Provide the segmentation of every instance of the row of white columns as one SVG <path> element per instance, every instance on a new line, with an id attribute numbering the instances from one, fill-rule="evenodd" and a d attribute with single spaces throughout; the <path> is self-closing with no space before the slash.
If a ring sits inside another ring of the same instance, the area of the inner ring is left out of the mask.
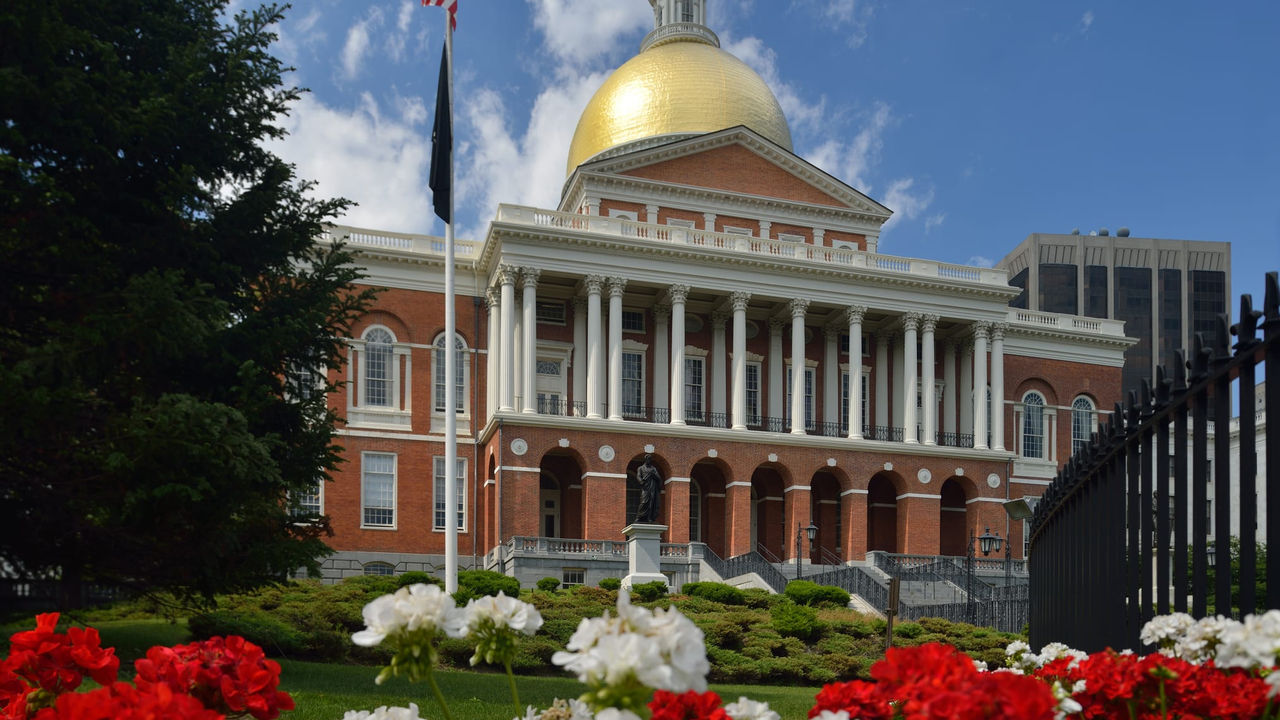
<path id="1" fill-rule="evenodd" d="M 490 404 L 502 411 L 536 412 L 536 289 L 540 270 L 503 265 L 499 269 L 500 288 L 487 292 L 491 347 L 499 350 L 489 355 Z M 573 397 L 586 399 L 586 417 L 622 420 L 622 301 L 627 279 L 592 275 L 584 277 L 581 287 L 585 297 L 575 300 L 574 367 L 586 367 L 586 373 L 574 372 Z M 920 388 L 922 416 L 920 422 L 923 444 L 936 444 L 938 422 L 935 383 L 937 316 L 912 312 L 903 315 L 900 324 L 877 335 L 875 367 L 888 368 L 890 346 L 895 357 L 894 419 L 904 430 L 904 443 L 916 443 L 917 381 Z M 1005 324 L 975 323 L 972 343 L 960 357 L 959 408 L 957 414 L 955 365 L 959 348 L 955 342 L 944 343 L 943 432 L 954 433 L 958 416 L 961 433 L 973 432 L 975 448 L 988 447 L 986 402 L 988 343 L 990 339 L 991 387 L 996 388 L 997 410 L 1003 403 L 1003 340 Z M 727 399 L 732 429 L 747 429 L 746 376 L 746 310 L 751 294 L 739 291 L 729 295 L 731 313 L 713 312 L 710 395 L 712 412 L 724 412 Z M 655 312 L 655 356 L 671 361 L 654 363 L 655 406 L 669 406 L 671 424 L 685 425 L 685 308 L 689 286 L 672 284 Z M 790 433 L 805 434 L 805 318 L 810 300 L 790 300 L 791 344 Z M 853 304 L 844 311 L 849 341 L 848 438 L 862 439 L 862 326 L 867 307 Z M 783 319 L 770 319 L 768 409 L 773 416 L 783 415 Z M 878 371 L 875 375 L 876 425 L 888 425 L 889 401 L 888 373 Z M 839 404 L 839 373 L 826 373 L 824 392 L 827 422 L 834 422 Z M 733 322 L 729 399 L 725 395 L 719 369 L 726 367 L 725 321 Z M 837 367 L 839 330 L 826 329 L 825 367 Z M 1003 450 L 1003 412 L 992 412 L 992 449 Z M 608 344 L 602 338 L 602 294 L 608 289 Z M 516 313 L 515 286 L 519 280 L 522 291 L 521 313 Z"/>

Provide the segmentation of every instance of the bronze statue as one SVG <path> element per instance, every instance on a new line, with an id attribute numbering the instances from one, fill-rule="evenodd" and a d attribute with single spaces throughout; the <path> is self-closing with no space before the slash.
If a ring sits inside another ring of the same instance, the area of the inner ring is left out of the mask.
<path id="1" fill-rule="evenodd" d="M 660 472 L 652 463 L 652 455 L 646 453 L 643 464 L 636 470 L 636 479 L 639 483 L 641 492 L 639 504 L 634 522 L 639 523 L 653 523 L 658 520 L 659 510 L 659 495 L 661 491 L 662 479 Z"/>

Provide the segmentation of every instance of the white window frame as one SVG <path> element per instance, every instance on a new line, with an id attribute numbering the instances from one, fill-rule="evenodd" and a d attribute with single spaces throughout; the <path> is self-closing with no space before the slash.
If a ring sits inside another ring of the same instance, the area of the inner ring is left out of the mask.
<path id="1" fill-rule="evenodd" d="M 622 416 L 627 417 L 639 417 L 644 415 L 646 386 L 645 372 L 647 357 L 646 346 L 637 343 L 624 341 L 622 352 L 623 360 L 622 364 L 623 368 L 621 380 L 622 386 Z M 628 356 L 638 357 L 638 364 L 639 378 L 627 378 Z M 637 403 L 629 404 L 628 392 L 627 390 L 629 381 L 636 383 L 636 397 Z"/>
<path id="2" fill-rule="evenodd" d="M 381 429 L 408 430 L 411 425 L 412 371 L 411 350 L 408 344 L 401 342 L 393 331 L 384 325 L 374 324 L 365 329 L 358 340 L 350 341 L 350 361 L 348 365 L 347 410 L 347 425 L 354 427 L 368 427 Z M 372 405 L 367 402 L 368 388 L 369 346 L 368 337 L 376 332 L 385 332 L 391 339 L 391 353 L 387 367 L 389 376 L 388 403 L 384 405 Z M 356 377 L 351 376 L 352 366 L 359 368 Z"/>
<path id="3" fill-rule="evenodd" d="M 315 509 L 313 513 L 310 509 L 304 510 L 302 502 L 303 494 L 296 494 L 291 493 L 291 498 L 294 514 L 299 515 L 309 515 L 313 514 L 319 516 L 324 514 L 324 489 L 325 481 L 321 479 L 314 480 L 314 486 L 313 490 L 305 493 L 306 497 L 314 496 L 316 500 L 314 504 Z M 312 505 L 308 502 L 308 506 Z"/>
<path id="4" fill-rule="evenodd" d="M 744 374 L 745 396 L 745 421 L 748 426 L 757 427 L 762 424 L 762 406 L 763 364 L 760 360 L 748 360 L 745 364 L 747 370 Z M 755 369 L 755 387 L 752 389 L 751 374 L 751 369 Z"/>
<path id="5" fill-rule="evenodd" d="M 395 576 L 395 566 L 391 563 L 383 561 L 371 561 L 366 563 L 362 564 L 361 569 L 362 575 L 369 576 L 377 576 L 386 577 Z M 389 572 L 370 572 L 371 569 L 376 567 L 379 568 L 388 568 Z"/>
<path id="6" fill-rule="evenodd" d="M 1097 409 L 1092 399 L 1084 395 L 1079 395 L 1072 401 L 1072 441 L 1071 454 L 1073 455 L 1081 448 L 1088 445 L 1097 426 Z M 1083 431 L 1083 435 L 1078 435 L 1078 431 Z"/>
<path id="7" fill-rule="evenodd" d="M 643 334 L 647 332 L 647 325 L 644 310 L 637 308 L 630 308 L 624 307 L 622 313 L 621 328 L 623 333 Z M 640 321 L 638 329 L 634 327 L 628 327 L 626 319 L 629 315 L 632 317 L 639 316 Z"/>
<path id="8" fill-rule="evenodd" d="M 466 432 L 463 428 L 468 428 L 471 414 L 471 395 L 470 391 L 471 373 L 470 368 L 472 353 L 463 336 L 459 333 L 455 333 L 455 350 L 458 354 L 455 371 L 461 383 L 457 400 L 456 416 L 459 432 Z M 440 344 L 445 338 L 444 333 L 440 333 L 432 340 L 431 351 L 432 368 L 431 373 L 432 392 L 430 430 L 436 433 L 445 432 L 445 411 L 442 404 L 444 394 L 442 386 L 445 359 Z"/>
<path id="9" fill-rule="evenodd" d="M 695 221 L 686 219 L 676 218 L 669 218 L 664 222 L 667 226 L 684 228 L 687 229 L 694 229 L 696 225 Z"/>
<path id="10" fill-rule="evenodd" d="M 608 212 L 608 217 L 610 218 L 626 220 L 638 222 L 638 211 L 624 210 L 616 208 L 611 208 Z"/>
<path id="11" fill-rule="evenodd" d="M 686 347 L 684 362 L 684 410 L 686 419 L 696 418 L 700 421 L 708 421 L 708 413 L 706 393 L 707 389 L 707 352 L 699 348 Z M 697 367 L 699 383 L 695 385 L 691 383 L 691 367 Z"/>
<path id="12" fill-rule="evenodd" d="M 726 234 L 740 235 L 750 237 L 754 237 L 752 230 L 746 227 L 724 225 L 722 232 Z"/>
<path id="13" fill-rule="evenodd" d="M 1019 438 L 1019 455 L 1027 459 L 1040 460 L 1048 459 L 1048 443 L 1050 439 L 1047 430 L 1047 401 L 1043 394 L 1035 390 L 1029 390 L 1022 397 L 1022 416 L 1018 424 Z M 1028 437 L 1039 438 L 1038 454 L 1028 454 Z M 1034 424 L 1039 426 L 1039 434 L 1029 436 L 1027 430 Z M 1039 416 L 1036 423 L 1035 413 Z M 1034 414 L 1031 408 L 1035 408 Z"/>
<path id="14" fill-rule="evenodd" d="M 441 516 L 440 498 L 444 494 L 445 480 L 443 469 L 446 457 L 442 456 L 432 456 L 433 482 L 432 505 L 432 532 L 444 532 L 446 518 Z M 460 534 L 466 531 L 467 467 L 467 458 L 458 457 L 456 461 L 457 474 L 455 491 L 457 503 L 456 511 L 458 514 L 457 529 Z"/>
<path id="15" fill-rule="evenodd" d="M 585 584 L 586 569 L 579 567 L 562 567 L 562 587 L 566 588 Z"/>
<path id="16" fill-rule="evenodd" d="M 805 409 L 804 427 L 808 431 L 816 431 L 815 403 L 816 369 L 816 362 L 806 359 L 804 371 L 805 375 Z M 784 394 L 784 422 L 789 429 L 791 425 L 791 396 L 793 379 L 791 362 L 788 358 L 786 364 Z"/>
<path id="17" fill-rule="evenodd" d="M 535 360 L 535 406 L 539 413 L 543 413 L 542 407 L 543 403 L 538 397 L 544 394 L 550 394 L 559 395 L 561 405 L 568 399 L 568 383 L 570 360 L 573 346 L 569 343 L 542 340 L 538 342 Z M 560 369 L 560 376 L 553 376 L 537 372 L 537 365 L 546 362 L 558 363 Z"/>
<path id="18" fill-rule="evenodd" d="M 396 453 L 364 451 L 361 455 L 361 529 L 396 530 L 398 521 L 398 457 Z M 387 474 L 382 471 L 372 471 L 368 469 L 368 460 L 372 457 L 391 458 L 390 485 L 390 507 L 369 504 L 368 485 L 370 472 L 376 472 L 380 475 Z M 389 510 L 391 514 L 391 523 L 367 523 L 368 510 Z"/>
<path id="19" fill-rule="evenodd" d="M 567 325 L 567 312 L 565 300 L 552 299 L 550 300 L 537 300 L 535 307 L 535 321 L 539 324 L 562 326 Z M 543 313 L 544 308 L 548 310 L 554 307 L 558 308 L 558 312 Z"/>

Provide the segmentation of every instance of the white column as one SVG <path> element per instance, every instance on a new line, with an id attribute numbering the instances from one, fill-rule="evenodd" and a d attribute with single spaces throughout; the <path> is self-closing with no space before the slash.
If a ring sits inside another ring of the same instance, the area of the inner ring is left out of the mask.
<path id="1" fill-rule="evenodd" d="M 922 423 L 923 443 L 927 445 L 936 445 L 936 413 L 937 403 L 935 385 L 935 330 L 939 317 L 935 315 L 924 315 L 921 321 L 921 341 L 922 345 L 921 368 Z"/>
<path id="2" fill-rule="evenodd" d="M 941 424 L 943 433 L 956 433 L 956 347 L 954 341 L 946 340 L 944 344 L 943 371 L 943 416 Z"/>
<path id="3" fill-rule="evenodd" d="M 667 409 L 669 404 L 669 367 L 670 357 L 669 348 L 671 307 L 665 304 L 654 305 L 653 312 L 655 324 L 653 362 L 653 381 L 652 398 L 653 406 L 657 409 Z"/>
<path id="4" fill-rule="evenodd" d="M 892 343 L 893 337 L 889 332 L 879 332 L 876 336 L 876 344 L 875 365 L 873 369 L 875 382 L 875 424 L 881 427 L 889 426 L 889 347 Z"/>
<path id="5" fill-rule="evenodd" d="M 518 273 L 516 266 L 499 266 L 499 273 L 501 280 L 500 300 L 501 338 L 499 369 L 500 392 L 499 409 L 503 411 L 513 410 L 514 369 L 513 354 L 515 301 L 514 296 L 514 287 Z"/>
<path id="6" fill-rule="evenodd" d="M 759 237 L 762 239 L 770 239 L 772 221 L 764 220 L 759 220 Z"/>
<path id="7" fill-rule="evenodd" d="M 733 311 L 732 396 L 732 430 L 746 430 L 746 336 L 746 310 L 750 297 L 748 293 L 738 291 L 731 294 L 731 302 Z"/>
<path id="8" fill-rule="evenodd" d="M 804 392 L 805 366 L 804 318 L 810 301 L 806 299 L 791 299 L 790 304 L 792 323 L 791 341 L 792 369 L 791 398 L 791 434 L 805 434 Z"/>
<path id="9" fill-rule="evenodd" d="M 768 417 L 782 419 L 786 414 L 783 407 L 785 395 L 784 390 L 785 375 L 783 357 L 782 331 L 785 324 L 781 318 L 770 318 L 768 322 L 769 330 L 769 350 L 768 371 L 769 377 L 768 404 Z"/>
<path id="10" fill-rule="evenodd" d="M 513 309 L 514 323 L 512 338 L 512 409 L 518 412 L 522 411 L 524 406 L 524 395 L 522 390 L 524 381 L 523 365 L 524 355 L 524 328 L 522 291 L 521 294 L 516 296 L 516 303 Z"/>
<path id="11" fill-rule="evenodd" d="M 658 222 L 659 206 L 655 204 L 648 204 L 644 207 L 646 211 L 645 216 L 645 222 L 651 224 L 657 224 Z"/>
<path id="12" fill-rule="evenodd" d="M 710 232 L 715 232 L 716 213 L 704 212 L 703 215 L 704 219 L 703 226 L 703 230 Z"/>
<path id="13" fill-rule="evenodd" d="M 500 289 L 491 287 L 486 289 L 485 299 L 488 312 L 487 321 L 488 328 L 485 377 L 486 393 L 486 416 L 491 418 L 497 407 L 497 400 L 499 392 L 498 371 L 498 349 L 501 341 L 500 326 Z"/>
<path id="14" fill-rule="evenodd" d="M 855 305 L 847 308 L 846 315 L 848 323 L 849 345 L 849 389 L 848 426 L 850 439 L 862 439 L 861 397 L 862 363 L 862 323 L 866 310 L 864 306 Z"/>
<path id="15" fill-rule="evenodd" d="M 608 419 L 622 421 L 622 299 L 626 284 L 626 278 L 612 277 L 608 279 L 609 304 L 608 391 Z"/>
<path id="16" fill-rule="evenodd" d="M 600 201 L 599 198 L 587 197 L 585 201 L 587 215 L 595 216 L 599 216 L 599 205 Z"/>
<path id="17" fill-rule="evenodd" d="M 721 310 L 711 314 L 712 330 L 712 348 L 710 365 L 707 369 L 708 382 L 710 382 L 711 412 L 723 418 L 727 410 L 726 397 L 726 372 L 727 368 L 726 335 L 725 325 L 729 315 Z"/>
<path id="18" fill-rule="evenodd" d="M 685 316 L 685 307 L 689 286 L 683 285 L 671 285 L 669 291 L 672 312 L 671 325 L 671 353 L 670 422 L 674 425 L 685 425 L 684 376 Z"/>
<path id="19" fill-rule="evenodd" d="M 841 376 L 838 358 L 838 342 L 841 328 L 834 326 L 823 328 L 824 340 L 824 355 L 822 372 L 823 378 L 823 423 L 835 424 L 839 422 L 840 381 Z"/>
<path id="20" fill-rule="evenodd" d="M 523 359 L 522 363 L 523 375 L 523 412 L 533 414 L 537 413 L 536 400 L 536 287 L 540 273 L 538 268 L 526 267 L 522 269 L 523 291 Z"/>
<path id="21" fill-rule="evenodd" d="M 1004 376 L 1003 357 L 1004 335 L 1008 327 L 1006 323 L 997 323 L 992 325 L 991 334 L 991 377 L 992 399 L 992 450 L 1005 450 L 1004 411 Z"/>
<path id="22" fill-rule="evenodd" d="M 588 317 L 587 322 L 587 359 L 588 371 L 586 394 L 588 418 L 602 418 L 602 399 L 600 395 L 600 379 L 604 371 L 604 356 L 601 340 L 601 292 L 605 279 L 597 274 L 585 277 L 583 282 L 587 292 Z"/>
<path id="23" fill-rule="evenodd" d="M 903 361 L 900 366 L 904 380 L 902 388 L 903 392 L 899 397 L 903 405 L 903 438 L 905 443 L 913 444 L 919 442 L 916 426 L 918 368 L 917 367 L 917 331 L 921 316 L 917 313 L 907 313 L 903 318 Z"/>
<path id="24" fill-rule="evenodd" d="M 824 241 L 824 236 L 825 232 L 824 228 L 818 227 L 812 228 L 813 238 L 813 245 L 817 247 L 821 247 L 825 246 Z"/>
<path id="25" fill-rule="evenodd" d="M 587 392 L 588 364 L 586 359 L 587 355 L 587 302 L 585 298 L 575 296 L 573 303 L 574 323 L 573 327 L 574 339 L 574 347 L 572 353 L 572 376 L 573 410 L 571 414 L 577 416 L 585 416 L 586 412 L 585 408 Z M 578 410 L 580 402 L 584 409 Z"/>
<path id="26" fill-rule="evenodd" d="M 964 434 L 972 434 L 973 430 L 974 405 L 973 384 L 973 347 L 971 339 L 967 339 L 960 344 L 959 353 L 960 364 L 959 377 L 959 406 L 958 411 L 959 433 Z"/>
<path id="27" fill-rule="evenodd" d="M 981 322 L 975 326 L 973 359 L 974 371 L 973 407 L 974 447 L 978 449 L 987 449 L 986 437 L 987 433 L 987 405 L 985 401 L 987 382 L 987 343 L 990 323 Z"/>
<path id="28" fill-rule="evenodd" d="M 891 404 L 892 426 L 903 429 L 904 439 L 906 435 L 903 397 L 905 392 L 904 346 L 905 338 L 899 338 L 896 334 L 890 350 L 892 357 L 892 391 L 890 399 Z"/>

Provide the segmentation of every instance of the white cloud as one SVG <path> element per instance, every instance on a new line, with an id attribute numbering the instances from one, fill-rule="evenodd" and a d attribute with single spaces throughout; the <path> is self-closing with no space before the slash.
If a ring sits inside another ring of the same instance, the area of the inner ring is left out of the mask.
<path id="1" fill-rule="evenodd" d="M 1086 10 L 1082 16 L 1080 22 L 1080 30 L 1081 34 L 1087 34 L 1093 24 L 1095 17 L 1092 10 Z"/>
<path id="2" fill-rule="evenodd" d="M 792 5 L 816 13 L 832 29 L 846 33 L 846 41 L 849 46 L 855 48 L 859 47 L 867 40 L 868 29 L 874 10 L 873 6 L 865 0 L 793 0 Z"/>
<path id="3" fill-rule="evenodd" d="M 776 53 L 758 38 L 750 36 L 735 40 L 727 32 L 722 39 L 722 47 L 756 71 L 771 89 L 782 108 L 794 136 L 798 131 L 805 132 L 813 131 L 821 127 L 825 111 L 825 98 L 820 98 L 815 102 L 806 101 L 793 85 L 782 80 L 777 68 Z"/>
<path id="4" fill-rule="evenodd" d="M 543 34 L 545 47 L 560 61 L 575 66 L 583 66 L 617 50 L 619 37 L 653 26 L 653 15 L 649 4 L 633 0 L 601 2 L 597 0 L 530 0 L 533 7 L 534 25 Z"/>
<path id="5" fill-rule="evenodd" d="M 403 2 L 397 15 L 395 29 L 387 36 L 387 52 L 395 62 L 400 62 L 405 59 L 405 49 L 413 16 L 417 3 L 413 2 Z"/>
<path id="6" fill-rule="evenodd" d="M 834 136 L 824 141 L 816 147 L 803 153 L 810 162 L 865 193 L 872 190 L 868 180 L 868 173 L 878 162 L 883 145 L 884 130 L 895 120 L 887 103 L 877 102 L 861 128 L 848 143 Z"/>
<path id="7" fill-rule="evenodd" d="M 357 107 L 349 109 L 331 107 L 319 102 L 311 95 L 304 95 L 282 122 L 289 135 L 284 139 L 270 142 L 265 145 L 287 161 L 297 165 L 298 176 L 317 182 L 316 195 L 322 197 L 342 196 L 358 202 L 337 222 L 363 227 L 409 232 L 430 231 L 433 217 L 426 182 L 430 153 L 429 129 L 424 131 L 422 123 L 426 116 L 420 100 L 404 100 L 399 103 L 400 116 L 388 117 L 369 93 L 363 93 Z"/>
<path id="8" fill-rule="evenodd" d="M 984 268 L 990 268 L 994 266 L 994 263 L 992 259 L 982 256 L 975 256 L 970 257 L 966 262 L 966 265 Z"/>
<path id="9" fill-rule="evenodd" d="M 359 73 L 362 64 L 369 51 L 370 39 L 370 31 L 381 25 L 383 18 L 381 9 L 373 8 L 367 17 L 357 22 L 348 29 L 346 39 L 341 54 L 341 59 L 343 75 L 348 80 L 354 79 Z"/>
<path id="10" fill-rule="evenodd" d="M 934 197 L 934 192 L 932 188 L 922 190 L 915 188 L 915 178 L 901 178 L 893 181 L 882 199 L 883 203 L 895 213 L 882 227 L 882 235 L 888 232 L 891 228 L 904 220 L 910 220 L 919 216 L 929 207 Z"/>
<path id="11" fill-rule="evenodd" d="M 925 232 L 928 233 L 933 229 L 942 225 L 946 218 L 946 213 L 937 213 L 930 216 L 925 219 Z"/>

